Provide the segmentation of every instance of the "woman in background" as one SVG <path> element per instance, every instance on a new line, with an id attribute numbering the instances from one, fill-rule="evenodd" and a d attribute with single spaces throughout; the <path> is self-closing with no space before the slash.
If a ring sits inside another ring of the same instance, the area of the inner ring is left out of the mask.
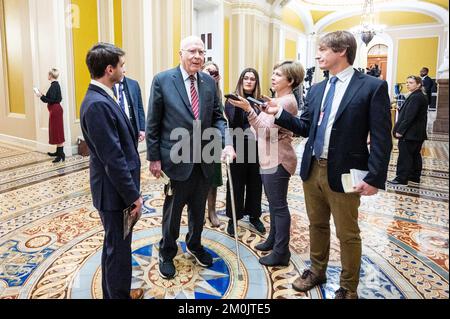
<path id="1" fill-rule="evenodd" d="M 220 161 L 219 163 L 215 163 L 215 169 L 211 187 L 208 194 L 208 217 L 210 222 L 213 227 L 220 227 L 220 221 L 218 217 L 216 212 L 216 208 L 217 188 L 223 185 L 221 165 Z M 202 71 L 209 74 L 215 80 L 216 86 L 216 90 L 218 98 L 220 102 L 221 111 L 223 112 L 222 95 L 219 82 L 221 78 L 219 72 L 218 65 L 211 61 L 207 61 L 203 66 Z"/>
<path id="2" fill-rule="evenodd" d="M 227 100 L 225 104 L 225 113 L 228 120 L 229 128 L 235 130 L 239 128 L 251 134 L 244 134 L 242 141 L 237 141 L 236 135 L 233 138 L 233 146 L 236 152 L 237 157 L 230 165 L 230 169 L 232 177 L 236 214 L 237 221 L 245 215 L 249 215 L 250 224 L 261 234 L 265 234 L 266 230 L 260 219 L 262 212 L 261 208 L 262 186 L 258 156 L 256 139 L 254 133 L 249 130 L 250 124 L 244 111 L 240 108 L 236 108 Z M 257 99 L 261 99 L 261 93 L 259 75 L 255 69 L 251 68 L 247 68 L 242 71 L 235 89 L 236 94 L 245 98 L 250 97 Z M 230 236 L 234 236 L 234 229 L 231 204 L 230 189 L 228 182 L 227 184 L 226 213 L 229 220 L 227 228 L 227 232 Z M 239 148 L 239 143 L 242 143 L 243 147 L 242 152 Z M 260 112 L 256 107 L 255 111 Z"/>
<path id="3" fill-rule="evenodd" d="M 289 249 L 291 219 L 287 200 L 287 196 L 290 177 L 295 173 L 297 162 L 297 156 L 292 145 L 293 133 L 274 124 L 274 116 L 262 112 L 258 115 L 247 100 L 241 97 L 239 101 L 230 100 L 230 103 L 240 108 L 246 112 L 249 122 L 256 131 L 258 140 L 259 161 L 261 168 L 261 176 L 269 205 L 270 215 L 270 232 L 266 241 L 254 247 L 261 251 L 272 251 L 269 255 L 259 258 L 260 263 L 267 266 L 288 266 L 291 255 Z M 297 62 L 287 61 L 275 66 L 272 77 L 272 87 L 276 94 L 274 99 L 266 98 L 269 105 L 281 105 L 283 109 L 296 116 L 298 112 L 298 104 L 292 91 L 303 82 L 305 72 L 303 66 Z"/>
<path id="4" fill-rule="evenodd" d="M 422 80 L 419 76 L 409 76 L 406 81 L 406 86 L 410 94 L 406 99 L 399 113 L 398 119 L 393 129 L 393 134 L 395 138 L 399 139 L 398 143 L 399 157 L 398 155 L 396 177 L 389 183 L 405 185 L 409 182 L 416 183 L 420 183 L 422 167 L 422 162 L 421 151 L 423 143 L 427 138 L 426 128 L 427 124 L 428 101 L 426 96 L 423 91 Z"/>
<path id="5" fill-rule="evenodd" d="M 57 146 L 56 152 L 52 153 L 48 152 L 48 156 L 57 157 L 51 162 L 56 163 L 61 161 L 65 161 L 65 154 L 63 150 L 64 142 L 65 142 L 63 120 L 63 110 L 61 105 L 62 97 L 60 85 L 57 80 L 59 76 L 59 70 L 53 67 L 48 74 L 48 79 L 51 83 L 50 87 L 45 95 L 44 95 L 38 91 L 36 95 L 40 98 L 42 102 L 47 103 L 49 114 L 49 144 Z"/>

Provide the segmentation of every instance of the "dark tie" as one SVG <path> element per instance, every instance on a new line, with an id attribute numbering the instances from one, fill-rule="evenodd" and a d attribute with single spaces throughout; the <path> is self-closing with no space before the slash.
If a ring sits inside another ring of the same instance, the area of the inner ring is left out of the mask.
<path id="1" fill-rule="evenodd" d="M 337 77 L 331 77 L 329 81 L 330 81 L 330 86 L 325 99 L 321 113 L 321 118 L 320 124 L 317 129 L 317 131 L 314 142 L 314 152 L 316 157 L 319 158 L 321 155 L 323 150 L 325 134 L 330 113 L 331 113 L 332 106 L 335 90 L 335 85 L 338 79 Z"/>
<path id="2" fill-rule="evenodd" d="M 123 82 L 120 82 L 119 85 L 119 92 L 118 96 L 119 100 L 119 104 L 122 110 L 125 112 L 125 108 L 124 93 L 124 89 Z"/>
<path id="3" fill-rule="evenodd" d="M 192 75 L 188 78 L 190 78 L 191 84 L 190 86 L 191 100 L 192 109 L 195 119 L 198 119 L 199 115 L 199 99 L 197 91 L 195 87 L 195 83 L 196 79 L 195 76 Z"/>

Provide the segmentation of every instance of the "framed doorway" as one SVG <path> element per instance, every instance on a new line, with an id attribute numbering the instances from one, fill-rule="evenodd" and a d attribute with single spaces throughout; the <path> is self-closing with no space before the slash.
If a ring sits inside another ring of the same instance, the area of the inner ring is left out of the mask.
<path id="1" fill-rule="evenodd" d="M 369 68 L 375 65 L 376 63 L 381 71 L 380 79 L 387 80 L 386 76 L 387 74 L 388 52 L 388 46 L 383 44 L 376 44 L 369 49 L 367 56 L 367 67 Z"/>

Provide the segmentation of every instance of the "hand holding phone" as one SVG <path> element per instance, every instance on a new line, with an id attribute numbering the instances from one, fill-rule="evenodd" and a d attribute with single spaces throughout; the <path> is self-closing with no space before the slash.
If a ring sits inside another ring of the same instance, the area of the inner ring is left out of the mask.
<path id="1" fill-rule="evenodd" d="M 233 93 L 229 94 L 225 94 L 224 96 L 226 99 L 230 99 L 238 101 L 240 101 L 240 99 L 238 95 Z"/>
<path id="2" fill-rule="evenodd" d="M 36 95 L 40 96 L 41 94 L 38 88 L 34 87 L 33 90 L 34 91 Z"/>
<path id="3" fill-rule="evenodd" d="M 252 97 L 248 97 L 247 100 L 252 103 L 256 105 L 263 110 L 267 107 L 267 104 L 264 102 L 259 100 Z"/>

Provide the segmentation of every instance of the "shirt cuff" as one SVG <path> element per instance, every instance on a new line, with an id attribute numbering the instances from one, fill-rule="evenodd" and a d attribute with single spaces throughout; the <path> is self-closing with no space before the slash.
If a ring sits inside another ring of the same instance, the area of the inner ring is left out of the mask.
<path id="1" fill-rule="evenodd" d="M 275 118 L 278 119 L 279 119 L 279 116 L 280 118 L 282 111 L 283 113 L 283 107 L 281 106 L 279 106 L 279 110 L 278 111 L 275 115 Z"/>

